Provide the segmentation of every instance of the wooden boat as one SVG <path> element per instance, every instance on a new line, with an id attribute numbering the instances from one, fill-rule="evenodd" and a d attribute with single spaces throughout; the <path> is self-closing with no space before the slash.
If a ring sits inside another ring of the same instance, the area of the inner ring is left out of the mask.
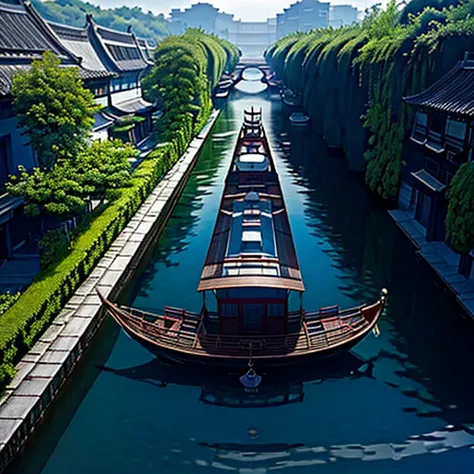
<path id="1" fill-rule="evenodd" d="M 223 99 L 227 98 L 230 94 L 230 90 L 228 89 L 224 89 L 226 90 L 218 90 L 215 94 L 215 98 L 218 99 Z"/>
<path id="2" fill-rule="evenodd" d="M 302 95 L 298 93 L 296 93 L 292 90 L 288 88 L 283 88 L 285 89 L 281 89 L 280 93 L 281 99 L 284 104 L 291 109 L 300 109 L 302 106 Z"/>
<path id="3" fill-rule="evenodd" d="M 220 81 L 216 87 L 214 95 L 216 99 L 224 99 L 228 97 L 232 88 L 233 87 L 235 82 L 233 78 L 229 76 L 224 76 Z"/>
<path id="4" fill-rule="evenodd" d="M 301 112 L 295 112 L 293 113 L 292 113 L 289 119 L 292 125 L 296 127 L 306 127 L 308 126 L 310 122 L 310 118 L 308 116 Z"/>
<path id="5" fill-rule="evenodd" d="M 296 365 L 349 350 L 374 329 L 385 305 L 387 292 L 383 290 L 380 299 L 373 304 L 342 310 L 337 305 L 310 312 L 302 309 L 302 295 L 304 288 L 281 187 L 263 125 L 261 111 L 246 111 L 226 181 L 214 230 L 198 288 L 203 295 L 203 306 L 199 313 L 168 307 L 159 314 L 152 314 L 132 308 L 119 307 L 102 297 L 103 304 L 109 313 L 130 336 L 159 357 L 181 362 L 204 366 L 245 367 L 250 360 L 257 367 Z M 290 308 L 290 293 L 300 296 L 298 308 Z M 211 301 L 207 301 L 206 295 L 211 295 Z"/>

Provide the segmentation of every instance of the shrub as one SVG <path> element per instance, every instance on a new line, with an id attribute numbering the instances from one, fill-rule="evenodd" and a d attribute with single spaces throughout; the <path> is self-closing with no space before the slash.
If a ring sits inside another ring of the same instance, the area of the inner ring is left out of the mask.
<path id="1" fill-rule="evenodd" d="M 453 178 L 449 190 L 449 203 L 446 221 L 447 238 L 454 250 L 460 254 L 466 255 L 474 249 L 474 163 L 470 162 L 462 165 Z"/>
<path id="2" fill-rule="evenodd" d="M 6 293 L 0 294 L 0 316 L 4 314 L 19 298 L 21 295 L 20 291 L 14 294 L 11 294 L 11 292 L 7 291 Z"/>
<path id="3" fill-rule="evenodd" d="M 16 302 L 0 319 L 0 387 L 4 387 L 11 379 L 14 374 L 14 365 L 19 359 L 35 342 L 81 283 L 91 272 L 102 256 L 166 171 L 177 161 L 178 156 L 173 150 L 171 144 L 157 148 L 133 173 L 130 186 L 122 190 L 120 196 L 91 221 L 87 230 L 72 242 L 72 250 L 62 261 L 42 271 L 35 280 Z"/>
<path id="4" fill-rule="evenodd" d="M 47 231 L 39 243 L 40 253 L 40 263 L 43 270 L 56 263 L 66 256 L 70 249 L 69 237 L 66 234 L 63 228 Z"/>

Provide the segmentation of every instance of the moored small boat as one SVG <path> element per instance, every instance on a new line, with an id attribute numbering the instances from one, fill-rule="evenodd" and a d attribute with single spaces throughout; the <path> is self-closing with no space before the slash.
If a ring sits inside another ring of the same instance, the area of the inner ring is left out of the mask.
<path id="1" fill-rule="evenodd" d="M 290 118 L 289 118 L 292 125 L 298 127 L 305 127 L 309 126 L 310 122 L 310 118 L 308 116 L 301 112 L 295 112 L 291 114 Z"/>
<path id="2" fill-rule="evenodd" d="M 387 292 L 383 290 L 380 299 L 375 303 L 344 310 L 335 305 L 311 312 L 302 309 L 302 295 L 305 291 L 280 182 L 262 121 L 262 113 L 253 109 L 246 112 L 228 173 L 214 229 L 197 291 L 203 294 L 203 304 L 199 313 L 168 307 L 158 314 L 151 314 L 133 308 L 119 307 L 101 296 L 105 308 L 123 329 L 135 340 L 161 358 L 207 367 L 251 367 L 243 385 L 256 384 L 260 380 L 252 368 L 293 366 L 346 351 L 359 342 L 374 329 L 385 305 Z M 299 304 L 293 309 L 290 294 L 300 295 Z"/>
<path id="3" fill-rule="evenodd" d="M 220 99 L 224 99 L 228 97 L 230 93 L 230 89 L 226 89 L 224 90 L 217 90 L 215 94 L 215 98 Z"/>
<path id="4" fill-rule="evenodd" d="M 302 107 L 302 98 L 301 94 L 297 93 L 292 90 L 288 88 L 285 88 L 280 90 L 280 94 L 282 101 L 285 105 L 291 109 L 297 109 Z"/>

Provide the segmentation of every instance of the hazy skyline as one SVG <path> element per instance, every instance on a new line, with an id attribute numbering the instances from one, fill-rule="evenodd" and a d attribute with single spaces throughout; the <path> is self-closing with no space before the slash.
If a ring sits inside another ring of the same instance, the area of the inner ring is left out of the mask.
<path id="1" fill-rule="evenodd" d="M 245 21 L 265 21 L 268 17 L 272 17 L 297 0 L 236 0 L 232 1 L 226 0 L 198 0 L 202 3 L 211 3 L 217 8 L 224 12 L 234 14 L 236 19 L 240 18 Z M 199 2 L 196 0 L 163 0 L 159 2 L 152 0 L 88 0 L 92 3 L 107 8 L 117 7 L 125 5 L 130 7 L 137 6 L 142 8 L 146 11 L 150 10 L 155 13 L 162 13 L 169 15 L 171 8 L 183 8 Z M 378 2 L 375 0 L 334 0 L 329 3 L 336 5 L 339 4 L 350 4 L 362 10 L 376 3 L 386 3 L 386 1 Z"/>

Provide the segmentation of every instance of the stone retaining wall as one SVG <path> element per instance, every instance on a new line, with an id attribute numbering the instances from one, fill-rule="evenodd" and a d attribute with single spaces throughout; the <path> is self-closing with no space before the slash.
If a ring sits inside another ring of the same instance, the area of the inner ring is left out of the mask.
<path id="1" fill-rule="evenodd" d="M 17 373 L 0 400 L 0 473 L 5 468 L 18 452 L 40 421 L 74 367 L 83 354 L 104 317 L 104 313 L 96 290 L 100 290 L 104 296 L 113 299 L 117 298 L 131 277 L 148 247 L 158 236 L 164 227 L 180 196 L 204 142 L 220 112 L 214 110 L 209 121 L 199 134 L 191 143 L 187 151 L 156 187 L 109 249 L 90 275 L 75 293 L 58 316 L 36 344 L 22 359 L 17 366 Z"/>

